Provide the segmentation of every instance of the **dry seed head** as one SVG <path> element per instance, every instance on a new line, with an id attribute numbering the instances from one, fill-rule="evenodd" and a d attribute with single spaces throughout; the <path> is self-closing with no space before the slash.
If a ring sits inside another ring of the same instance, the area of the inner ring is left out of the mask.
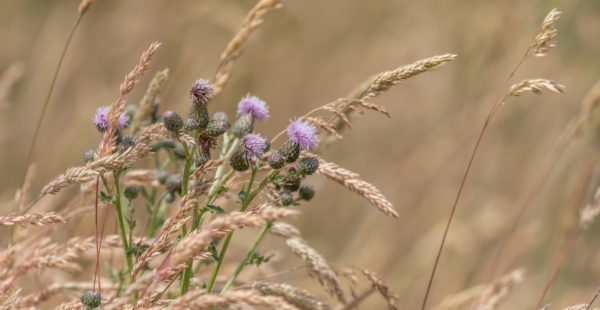
<path id="1" fill-rule="evenodd" d="M 81 15 L 85 14 L 87 10 L 88 10 L 91 5 L 95 0 L 82 0 L 80 4 L 79 3 L 78 11 L 80 15 Z"/>
<path id="2" fill-rule="evenodd" d="M 384 281 L 380 277 L 380 276 L 373 272 L 366 269 L 361 269 L 361 271 L 368 279 L 372 284 L 380 293 L 384 297 L 388 303 L 388 310 L 396 310 L 397 308 L 395 304 L 398 298 L 393 292 L 392 293 Z"/>
<path id="3" fill-rule="evenodd" d="M 301 309 L 306 310 L 326 310 L 330 309 L 329 305 L 323 302 L 320 298 L 305 290 L 283 283 L 274 283 L 261 281 L 259 282 L 255 282 L 250 285 L 252 289 L 257 291 L 264 295 L 269 295 L 282 297 L 283 299 Z"/>
<path id="4" fill-rule="evenodd" d="M 454 60 L 457 55 L 451 54 L 443 54 L 445 55 L 436 56 L 421 60 L 409 65 L 403 66 L 391 71 L 384 72 L 377 74 L 370 84 L 358 97 L 358 99 L 363 100 L 378 96 L 389 89 L 390 87 L 395 85 L 402 81 L 414 76 L 432 69 L 446 62 Z"/>
<path id="5" fill-rule="evenodd" d="M 486 289 L 483 292 L 475 307 L 472 309 L 479 310 L 490 310 L 495 309 L 496 305 L 504 298 L 508 295 L 513 288 L 524 280 L 525 270 L 524 268 L 519 268 L 501 277 L 494 282 L 488 285 Z"/>
<path id="6" fill-rule="evenodd" d="M 148 48 L 141 55 L 139 63 L 135 66 L 133 70 L 127 74 L 125 78 L 120 87 L 121 95 L 125 95 L 131 91 L 139 81 L 137 79 L 148 70 L 151 59 L 153 55 L 160 46 L 162 44 L 159 42 L 152 42 Z"/>
<path id="7" fill-rule="evenodd" d="M 164 70 L 157 72 L 150 83 L 148 88 L 144 96 L 140 102 L 139 107 L 134 115 L 131 128 L 133 132 L 137 132 L 141 127 L 142 122 L 149 117 L 152 111 L 155 100 L 160 91 L 161 86 L 168 80 L 169 74 L 169 69 L 164 69 Z"/>
<path id="8" fill-rule="evenodd" d="M 325 175 L 326 177 L 347 188 L 351 191 L 363 197 L 385 214 L 393 217 L 398 218 L 399 214 L 394 210 L 391 202 L 373 185 L 361 179 L 359 175 L 353 172 L 340 167 L 336 164 L 327 162 L 320 158 L 319 157 L 320 164 L 318 168 L 317 173 Z"/>
<path id="9" fill-rule="evenodd" d="M 169 309 L 179 310 L 196 309 L 208 309 L 214 306 L 225 305 L 229 305 L 243 303 L 254 306 L 265 307 L 272 309 L 285 310 L 298 310 L 298 308 L 292 305 L 279 296 L 264 296 L 258 292 L 252 290 L 228 291 L 221 295 L 213 294 L 204 294 L 204 289 L 200 289 L 195 291 L 191 291 L 180 297 L 172 301 L 169 305 Z"/>
<path id="10" fill-rule="evenodd" d="M 545 56 L 550 49 L 557 45 L 553 41 L 556 35 L 557 31 L 554 26 L 554 24 L 558 19 L 562 12 L 554 8 L 548 14 L 545 18 L 542 25 L 542 29 L 536 36 L 533 41 L 532 46 L 533 49 L 532 54 L 535 56 Z"/>
<path id="11" fill-rule="evenodd" d="M 41 226 L 51 224 L 60 223 L 64 223 L 66 222 L 64 218 L 52 212 L 48 213 L 31 213 L 23 215 L 12 215 L 0 217 L 0 226 L 7 225 L 37 225 Z"/>
<path id="12" fill-rule="evenodd" d="M 286 244 L 290 247 L 291 251 L 303 260 L 308 268 L 309 274 L 316 276 L 319 281 L 330 295 L 331 294 L 336 297 L 341 303 L 346 303 L 345 295 L 341 287 L 341 284 L 334 270 L 329 265 L 325 259 L 314 249 L 299 237 L 286 239 Z"/>
<path id="13" fill-rule="evenodd" d="M 543 89 L 553 92 L 558 93 L 562 93 L 565 87 L 565 86 L 546 79 L 525 79 L 518 83 L 511 86 L 508 92 L 508 96 L 518 96 L 526 92 L 532 92 L 536 94 L 541 94 Z"/>
<path id="14" fill-rule="evenodd" d="M 589 227 L 593 222 L 595 218 L 600 212 L 600 187 L 596 191 L 593 202 L 585 206 L 580 212 L 580 226 L 585 229 Z"/>

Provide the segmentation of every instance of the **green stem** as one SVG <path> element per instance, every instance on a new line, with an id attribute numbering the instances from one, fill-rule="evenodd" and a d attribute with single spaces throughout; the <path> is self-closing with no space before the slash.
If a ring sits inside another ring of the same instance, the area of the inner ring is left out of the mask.
<path id="1" fill-rule="evenodd" d="M 194 149 L 190 152 L 186 144 L 182 142 L 185 151 L 186 157 L 186 161 L 183 173 L 182 190 L 181 195 L 182 197 L 186 195 L 188 190 L 188 186 L 191 167 L 193 157 Z M 182 296 L 188 291 L 192 270 L 192 265 L 193 261 L 189 261 L 188 265 L 184 271 L 182 276 L 182 280 L 180 290 Z M 185 237 L 187 234 L 187 229 L 186 225 L 182 225 L 182 237 Z"/>
<path id="2" fill-rule="evenodd" d="M 240 263 L 237 268 L 229 279 L 228 281 L 222 289 L 220 293 L 221 294 L 225 293 L 230 286 L 234 283 L 237 277 L 243 269 L 248 263 L 252 255 L 255 251 L 258 245 L 262 240 L 266 233 L 273 225 L 273 221 L 269 220 L 260 232 L 253 242 L 243 259 Z"/>
<path id="3" fill-rule="evenodd" d="M 272 179 L 279 171 L 279 169 L 272 170 L 263 180 L 255 190 L 251 191 L 252 182 L 258 169 L 258 164 L 257 167 L 253 169 L 251 178 L 249 183 L 248 190 L 242 205 L 241 212 L 245 211 L 251 202 L 256 196 Z M 228 247 L 233 235 L 234 231 L 231 231 L 227 236 L 225 240 L 218 258 L 217 263 L 214 268 L 209 282 L 207 285 L 206 292 L 207 294 L 211 292 L 215 280 L 221 266 Z"/>
<path id="4" fill-rule="evenodd" d="M 120 172 L 113 172 L 115 182 L 115 196 L 113 200 L 116 208 L 117 218 L 119 225 L 120 235 L 122 240 L 126 263 L 128 268 L 129 278 L 133 268 L 133 264 L 130 249 L 127 238 L 125 227 L 123 214 L 121 201 L 119 180 Z"/>

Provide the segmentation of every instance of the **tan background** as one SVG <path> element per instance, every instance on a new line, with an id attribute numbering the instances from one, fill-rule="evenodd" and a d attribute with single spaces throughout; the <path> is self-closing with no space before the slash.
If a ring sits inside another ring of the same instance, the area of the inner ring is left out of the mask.
<path id="1" fill-rule="evenodd" d="M 356 121 L 346 137 L 328 149 L 324 157 L 356 172 L 382 190 L 402 216 L 396 220 L 385 217 L 365 201 L 319 176 L 312 181 L 318 188 L 316 199 L 302 207 L 304 214 L 297 222 L 308 242 L 332 262 L 363 266 L 381 274 L 400 297 L 400 309 L 414 309 L 420 304 L 439 239 L 475 139 L 492 102 L 504 80 L 533 37 L 546 13 L 554 6 L 565 12 L 558 22 L 558 46 L 547 57 L 528 60 L 515 79 L 545 77 L 567 85 L 565 94 L 526 95 L 510 101 L 500 109 L 485 137 L 464 192 L 437 277 L 430 305 L 436 304 L 443 298 L 484 280 L 480 272 L 515 214 L 517 204 L 533 183 L 558 136 L 575 113 L 584 94 L 600 76 L 600 2 L 591 0 L 565 1 L 358 1 L 344 0 L 312 1 L 286 0 L 283 8 L 268 15 L 264 24 L 246 44 L 244 54 L 235 66 L 231 82 L 210 107 L 210 111 L 223 110 L 233 115 L 237 100 L 248 92 L 267 100 L 271 109 L 270 122 L 256 126 L 259 132 L 271 137 L 288 123 L 288 119 L 342 96 L 372 74 L 437 54 L 456 53 L 459 58 L 439 69 L 406 81 L 374 101 L 389 108 L 392 119 L 370 112 Z M 70 166 L 79 165 L 84 151 L 97 145 L 100 136 L 90 121 L 97 106 L 110 104 L 117 97 L 119 84 L 151 40 L 164 42 L 152 64 L 151 71 L 126 99 L 133 103 L 140 99 L 153 72 L 169 66 L 172 75 L 162 96 L 162 109 L 187 110 L 189 87 L 196 78 L 212 77 L 221 51 L 255 1 L 190 1 L 97 0 L 84 18 L 65 60 L 34 155 L 40 169 L 31 189 L 37 193 L 43 185 Z M 24 168 L 24 159 L 59 53 L 75 18 L 78 1 L 2 0 L 0 6 L 0 72 L 17 62 L 23 65 L 24 75 L 12 91 L 0 114 L 0 197 L 5 201 L 12 199 Z M 563 248 L 580 206 L 591 199 L 592 190 L 598 185 L 596 138 L 590 137 L 575 144 L 560 162 L 544 190 L 527 213 L 503 261 L 504 266 L 527 268 L 526 280 L 500 309 L 531 308 L 559 248 Z M 600 253 L 597 240 L 600 225 L 594 225 L 578 242 L 548 296 L 554 309 L 589 300 L 600 284 Z M 284 249 L 281 241 L 271 237 L 260 250 L 278 249 L 276 268 L 301 263 Z M 316 281 L 297 272 L 279 278 L 321 292 Z M 369 298 L 370 307 L 383 305 L 378 297 Z M 34 287 L 53 280 L 42 277 Z"/>

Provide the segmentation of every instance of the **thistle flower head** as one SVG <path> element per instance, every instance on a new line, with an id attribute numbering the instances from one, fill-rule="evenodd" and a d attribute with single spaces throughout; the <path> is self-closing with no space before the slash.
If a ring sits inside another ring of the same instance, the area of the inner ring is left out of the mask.
<path id="1" fill-rule="evenodd" d="M 246 97 L 242 98 L 238 104 L 238 115 L 251 114 L 254 119 L 261 121 L 263 121 L 267 119 L 269 115 L 269 110 L 266 102 L 262 100 L 255 96 L 248 94 Z"/>
<path id="2" fill-rule="evenodd" d="M 96 126 L 100 131 L 104 131 L 108 128 L 109 124 L 108 116 L 107 116 L 110 106 L 104 106 L 97 109 L 93 121 Z M 117 124 L 118 128 L 122 128 L 126 126 L 129 118 L 125 110 L 119 117 Z"/>
<path id="3" fill-rule="evenodd" d="M 246 134 L 242 139 L 242 146 L 241 146 L 244 155 L 244 159 L 249 160 L 253 158 L 262 158 L 264 152 L 266 140 L 265 138 L 257 134 Z"/>
<path id="4" fill-rule="evenodd" d="M 190 93 L 195 104 L 201 104 L 205 105 L 214 95 L 214 90 L 212 86 L 208 80 L 202 79 L 197 79 L 193 84 L 190 90 Z"/>
<path id="5" fill-rule="evenodd" d="M 318 142 L 318 138 L 316 134 L 316 128 L 311 124 L 307 121 L 302 121 L 302 119 L 298 119 L 294 121 L 290 120 L 290 124 L 287 128 L 287 132 L 290 140 L 295 142 L 301 149 L 312 149 L 316 146 Z"/>

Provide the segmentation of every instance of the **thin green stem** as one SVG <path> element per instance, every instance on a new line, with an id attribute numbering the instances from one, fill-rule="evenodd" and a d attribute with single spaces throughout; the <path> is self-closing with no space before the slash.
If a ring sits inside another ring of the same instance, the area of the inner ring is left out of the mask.
<path id="1" fill-rule="evenodd" d="M 253 169 L 247 192 L 244 198 L 241 209 L 242 212 L 246 210 L 250 203 L 263 188 L 269 183 L 279 170 L 280 169 L 273 170 L 268 174 L 254 191 L 251 191 L 251 186 L 258 168 L 258 164 L 257 167 L 253 168 Z M 234 232 L 232 231 L 228 233 L 223 245 L 212 274 L 206 289 L 206 293 L 210 293 L 211 291 L 223 261 Z"/>
<path id="2" fill-rule="evenodd" d="M 182 191 L 181 194 L 182 197 L 186 195 L 188 190 L 189 177 L 190 175 L 194 149 L 190 151 L 186 144 L 182 142 L 184 149 L 186 157 L 186 161 L 183 173 Z M 192 261 L 190 261 L 187 267 L 184 271 L 182 276 L 182 280 L 180 290 L 182 296 L 188 291 L 192 270 Z M 186 225 L 182 225 L 182 237 L 185 237 L 187 234 L 187 229 Z"/>
<path id="3" fill-rule="evenodd" d="M 84 14 L 79 14 L 70 32 L 62 51 L 55 71 L 51 81 L 50 87 L 49 89 L 42 107 L 42 110 L 37 122 L 35 132 L 27 154 L 24 172 L 21 181 L 21 188 L 23 188 L 28 168 L 31 162 L 33 154 L 33 150 L 37 140 L 43 119 L 45 115 L 55 84 L 68 48 L 76 30 Z M 31 207 L 33 204 L 23 211 L 25 214 Z M 21 203 L 17 203 L 17 208 L 20 208 Z M 17 213 L 21 213 L 21 210 L 17 210 Z M 25 197 L 22 194 L 21 197 Z"/>
<path id="4" fill-rule="evenodd" d="M 234 283 L 237 277 L 243 269 L 248 263 L 252 255 L 255 251 L 257 247 L 262 240 L 266 233 L 273 225 L 273 221 L 269 220 L 266 224 L 255 239 L 243 259 L 238 266 L 228 281 L 222 289 L 220 293 L 221 294 L 225 293 L 230 286 Z"/>
<path id="5" fill-rule="evenodd" d="M 128 269 L 129 276 L 131 276 L 133 265 L 130 248 L 128 242 L 125 227 L 121 201 L 119 180 L 120 172 L 113 172 L 115 181 L 115 196 L 113 202 L 116 208 L 117 218 L 119 226 L 120 234 L 122 240 L 125 259 Z"/>

